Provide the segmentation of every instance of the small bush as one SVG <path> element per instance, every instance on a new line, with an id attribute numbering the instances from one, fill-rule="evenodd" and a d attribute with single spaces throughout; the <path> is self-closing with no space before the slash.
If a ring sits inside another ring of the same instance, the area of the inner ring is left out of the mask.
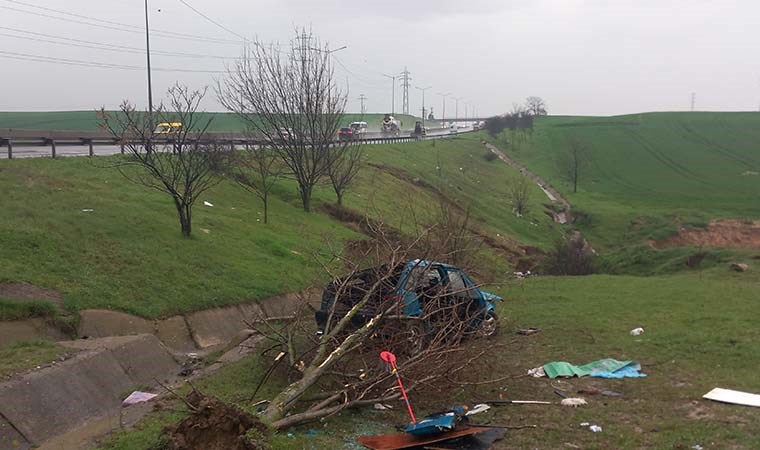
<path id="1" fill-rule="evenodd" d="M 541 272 L 550 275 L 566 275 L 570 276 L 589 275 L 595 273 L 594 260 L 594 256 L 590 250 L 585 240 L 580 234 L 565 239 L 561 239 L 556 242 L 554 247 L 547 255 L 543 262 Z"/>
<path id="2" fill-rule="evenodd" d="M 489 162 L 490 162 L 494 161 L 498 159 L 498 155 L 493 152 L 489 151 L 487 151 L 484 156 L 484 159 Z"/>

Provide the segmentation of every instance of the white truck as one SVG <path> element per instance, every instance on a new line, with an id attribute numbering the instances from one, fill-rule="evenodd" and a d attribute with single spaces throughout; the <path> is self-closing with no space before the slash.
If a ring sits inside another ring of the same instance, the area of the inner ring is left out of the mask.
<path id="1" fill-rule="evenodd" d="M 391 114 L 385 114 L 381 126 L 381 130 L 383 134 L 392 134 L 395 136 L 399 136 L 400 134 L 402 124 L 399 120 L 395 119 Z"/>

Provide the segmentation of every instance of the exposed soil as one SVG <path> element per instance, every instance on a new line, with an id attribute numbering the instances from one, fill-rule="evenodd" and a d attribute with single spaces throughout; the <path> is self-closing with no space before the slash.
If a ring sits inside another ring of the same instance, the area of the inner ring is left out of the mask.
<path id="1" fill-rule="evenodd" d="M 236 407 L 227 404 L 213 397 L 206 396 L 195 390 L 187 396 L 187 401 L 195 410 L 186 418 L 177 424 L 164 428 L 168 441 L 167 450 L 261 450 L 269 448 L 266 438 L 268 434 L 266 426 L 256 417 Z"/>
<path id="2" fill-rule="evenodd" d="M 660 241 L 652 241 L 652 246 L 659 249 L 671 247 L 686 246 L 717 248 L 733 248 L 760 249 L 760 221 L 722 220 L 716 220 L 709 223 L 708 228 L 681 228 L 677 234 Z"/>
<path id="3" fill-rule="evenodd" d="M 63 303 L 63 298 L 61 294 L 55 290 L 43 288 L 24 282 L 16 282 L 12 283 L 0 283 L 0 298 L 10 299 L 24 301 L 46 300 L 54 303 L 61 307 Z"/>

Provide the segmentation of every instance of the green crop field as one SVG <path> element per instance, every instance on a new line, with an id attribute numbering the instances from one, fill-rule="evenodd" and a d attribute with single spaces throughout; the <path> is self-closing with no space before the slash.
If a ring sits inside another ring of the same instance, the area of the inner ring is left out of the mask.
<path id="1" fill-rule="evenodd" d="M 599 245 L 613 245 L 619 243 L 635 219 L 644 218 L 680 217 L 684 221 L 704 221 L 714 218 L 760 218 L 760 113 L 650 113 L 644 114 L 610 117 L 549 117 L 538 120 L 532 140 L 520 146 L 504 146 L 505 133 L 497 140 L 512 156 L 549 181 L 565 195 L 573 205 L 589 215 L 588 223 L 578 225 Z M 571 185 L 563 177 L 558 162 L 571 137 L 578 137 L 589 149 L 591 160 L 581 177 L 577 194 L 572 193 Z"/>
<path id="2" fill-rule="evenodd" d="M 100 120 L 95 109 L 91 111 L 30 112 L 0 112 L 0 129 L 22 129 L 60 131 L 99 131 Z M 200 119 L 212 118 L 212 124 L 209 131 L 222 132 L 240 132 L 245 131 L 245 124 L 232 113 L 203 113 Z M 347 127 L 350 122 L 357 121 L 367 121 L 370 130 L 379 130 L 383 114 L 362 114 L 346 113 L 342 124 Z M 400 120 L 405 128 L 413 128 L 416 118 L 401 114 L 394 116 Z"/>

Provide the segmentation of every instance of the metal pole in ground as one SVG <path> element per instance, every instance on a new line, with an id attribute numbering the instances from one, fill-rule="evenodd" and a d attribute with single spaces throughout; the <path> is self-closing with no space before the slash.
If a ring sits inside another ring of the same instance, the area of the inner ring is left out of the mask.
<path id="1" fill-rule="evenodd" d="M 94 156 L 93 142 L 92 140 L 88 140 L 89 150 L 89 156 L 92 157 Z"/>
<path id="2" fill-rule="evenodd" d="M 52 158 L 56 158 L 56 143 L 54 139 L 52 139 L 50 140 L 51 146 L 51 152 Z"/>
<path id="3" fill-rule="evenodd" d="M 13 157 L 13 150 L 12 141 L 13 140 L 9 139 L 7 141 L 7 153 L 8 159 L 12 159 Z"/>

